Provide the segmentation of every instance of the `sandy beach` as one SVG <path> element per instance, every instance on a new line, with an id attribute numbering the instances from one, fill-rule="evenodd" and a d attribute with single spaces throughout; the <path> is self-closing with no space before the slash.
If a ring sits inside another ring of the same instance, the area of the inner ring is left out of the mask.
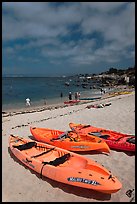
<path id="1" fill-rule="evenodd" d="M 38 174 L 32 171 L 23 165 L 10 153 L 8 141 L 9 135 L 12 134 L 27 138 L 32 138 L 30 131 L 30 126 L 45 127 L 67 131 L 65 130 L 70 130 L 69 125 L 70 122 L 76 123 L 89 124 L 95 126 L 117 131 L 123 133 L 135 135 L 135 93 L 134 91 L 130 94 L 120 95 L 113 97 L 107 97 L 96 101 L 70 106 L 65 105 L 63 106 L 60 105 L 47 108 L 48 109 L 42 107 L 33 111 L 32 109 L 10 112 L 3 112 L 2 117 L 2 201 L 5 202 L 135 202 L 135 153 L 129 153 L 115 150 L 111 150 L 110 155 L 92 152 L 87 154 L 82 153 L 82 155 L 97 161 L 113 173 L 119 180 L 122 184 L 122 189 L 116 193 L 109 195 L 86 189 L 76 187 L 57 182 L 47 178 L 40 178 Z M 105 103 L 110 101 L 112 105 L 101 108 L 92 108 L 88 109 L 86 105 L 94 104 Z M 126 192 L 130 189 L 134 189 L 131 197 L 126 196 Z"/>

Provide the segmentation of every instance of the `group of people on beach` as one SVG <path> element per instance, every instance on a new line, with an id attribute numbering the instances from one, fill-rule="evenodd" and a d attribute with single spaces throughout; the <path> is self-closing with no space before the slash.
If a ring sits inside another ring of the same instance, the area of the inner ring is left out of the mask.
<path id="1" fill-rule="evenodd" d="M 80 92 L 75 92 L 74 94 L 75 100 L 78 100 L 80 97 Z M 72 100 L 72 94 L 73 93 L 69 92 L 69 97 L 68 95 L 69 100 Z"/>
<path id="2" fill-rule="evenodd" d="M 80 92 L 75 92 L 74 94 L 75 100 L 78 100 L 80 97 Z M 73 96 L 72 92 L 70 91 L 68 95 L 68 99 L 71 100 L 72 100 Z M 63 97 L 63 93 L 61 91 L 60 97 L 62 98 Z"/>
<path id="3" fill-rule="evenodd" d="M 104 93 L 105 94 L 106 93 L 106 89 L 102 89 L 101 87 L 100 91 L 102 95 Z"/>

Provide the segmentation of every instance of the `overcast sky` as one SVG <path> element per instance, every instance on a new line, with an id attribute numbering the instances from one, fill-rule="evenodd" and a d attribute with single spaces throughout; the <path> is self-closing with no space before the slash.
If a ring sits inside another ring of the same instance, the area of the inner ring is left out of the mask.
<path id="1" fill-rule="evenodd" d="M 97 73 L 105 71 L 112 67 L 123 69 L 134 66 L 135 62 L 135 2 L 69 2 L 61 3 L 49 2 L 2 2 L 2 66 L 3 74 L 20 74 L 42 76 L 56 76 L 89 73 Z"/>

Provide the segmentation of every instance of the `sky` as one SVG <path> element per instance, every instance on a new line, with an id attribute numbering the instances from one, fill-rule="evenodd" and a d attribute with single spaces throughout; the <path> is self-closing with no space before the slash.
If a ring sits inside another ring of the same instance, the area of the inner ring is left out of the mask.
<path id="1" fill-rule="evenodd" d="M 67 75 L 100 73 L 109 70 L 109 68 L 126 69 L 135 65 L 135 2 L 2 2 L 2 75 L 46 76 L 58 76 Z"/>

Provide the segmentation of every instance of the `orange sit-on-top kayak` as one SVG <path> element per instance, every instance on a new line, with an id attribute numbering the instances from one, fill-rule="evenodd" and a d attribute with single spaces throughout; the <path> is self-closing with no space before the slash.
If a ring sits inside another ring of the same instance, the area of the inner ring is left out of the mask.
<path id="1" fill-rule="evenodd" d="M 86 135 L 78 134 L 72 131 L 63 132 L 63 131 L 52 129 L 46 128 L 30 127 L 30 130 L 35 139 L 42 142 L 45 142 L 52 145 L 72 151 L 87 151 L 96 150 L 101 152 L 105 152 L 109 153 L 110 151 L 110 150 L 107 144 L 101 139 L 94 136 L 92 137 L 88 135 Z"/>
<path id="2" fill-rule="evenodd" d="M 81 155 L 54 146 L 29 139 L 23 138 L 18 136 L 10 135 L 9 140 L 9 145 L 10 149 L 15 156 L 25 165 L 42 176 L 44 176 L 59 182 L 65 183 L 66 184 L 94 190 L 109 194 L 117 192 L 121 189 L 122 185 L 118 179 L 109 171 L 101 165 L 94 161 Z"/>
<path id="3" fill-rule="evenodd" d="M 93 135 L 104 140 L 108 145 L 111 149 L 121 150 L 126 151 L 130 151 L 134 152 L 135 150 L 135 137 L 136 136 L 132 135 L 125 134 L 111 130 L 109 130 L 92 126 L 91 125 L 77 124 L 73 123 L 69 123 L 70 128 L 74 131 L 78 132 L 80 134 L 87 134 L 93 136 Z"/>

